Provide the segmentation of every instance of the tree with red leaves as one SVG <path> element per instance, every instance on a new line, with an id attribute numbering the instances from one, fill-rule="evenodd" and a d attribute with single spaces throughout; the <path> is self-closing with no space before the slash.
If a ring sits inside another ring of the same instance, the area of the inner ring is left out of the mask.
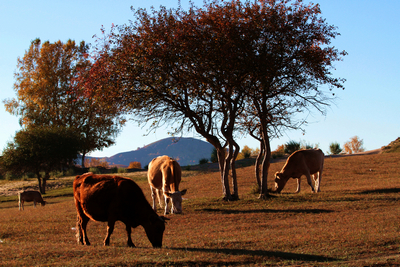
<path id="1" fill-rule="evenodd" d="M 134 114 L 140 123 L 152 122 L 150 129 L 158 128 L 163 123 L 175 124 L 174 134 L 194 129 L 217 149 L 224 199 L 229 200 L 239 199 L 234 162 L 240 149 L 235 139 L 239 133 L 250 132 L 262 142 L 263 157 L 261 199 L 268 196 L 266 184 L 271 152 L 269 140 L 285 127 L 298 128 L 300 124 L 291 120 L 294 114 L 303 111 L 311 106 L 322 112 L 324 106 L 329 105 L 329 99 L 317 86 L 324 83 L 341 89 L 343 80 L 334 78 L 329 71 L 334 61 L 340 60 L 341 53 L 329 46 L 330 40 L 338 35 L 334 27 L 329 25 L 320 16 L 319 5 L 303 5 L 301 1 L 263 1 L 249 2 L 215 0 L 204 4 L 202 8 L 191 6 L 189 10 L 160 8 L 149 13 L 141 8 L 135 12 L 136 20 L 129 25 L 124 25 L 114 29 L 109 36 L 109 41 L 100 51 L 97 75 L 101 74 L 105 81 L 96 89 Z M 232 170 L 233 193 L 229 185 L 229 170 Z"/>

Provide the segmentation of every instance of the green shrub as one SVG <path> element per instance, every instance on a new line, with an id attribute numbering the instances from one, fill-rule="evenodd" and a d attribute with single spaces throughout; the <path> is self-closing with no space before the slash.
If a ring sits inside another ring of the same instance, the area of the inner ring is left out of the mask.
<path id="1" fill-rule="evenodd" d="M 242 154 L 244 158 L 250 158 L 250 157 L 252 153 L 252 149 L 245 145 L 242 150 L 241 153 Z"/>
<path id="2" fill-rule="evenodd" d="M 300 149 L 313 149 L 318 147 L 318 143 L 317 145 L 314 145 L 305 141 L 302 141 L 300 147 Z"/>
<path id="3" fill-rule="evenodd" d="M 218 159 L 217 152 L 216 148 L 213 148 L 211 155 L 211 159 L 210 159 L 212 163 L 214 163 L 218 162 Z"/>
<path id="4" fill-rule="evenodd" d="M 120 173 L 127 173 L 128 172 L 127 169 L 123 168 L 121 168 L 121 167 L 117 169 L 117 172 Z"/>
<path id="5" fill-rule="evenodd" d="M 50 172 L 50 177 L 57 178 L 63 177 L 64 175 L 64 173 L 60 171 L 54 171 Z"/>
<path id="6" fill-rule="evenodd" d="M 88 171 L 88 172 L 92 172 L 94 174 L 101 174 L 100 170 L 98 169 L 100 168 L 94 167 L 90 167 Z"/>
<path id="7" fill-rule="evenodd" d="M 297 142 L 292 140 L 285 144 L 285 149 L 284 149 L 286 154 L 291 154 L 300 149 L 301 145 L 300 142 Z"/>
<path id="8" fill-rule="evenodd" d="M 201 159 L 199 160 L 199 164 L 205 164 L 209 162 L 210 161 L 206 158 Z"/>
<path id="9" fill-rule="evenodd" d="M 285 155 L 285 145 L 279 145 L 276 150 L 272 151 L 271 154 L 272 158 L 274 159 L 282 157 Z"/>
<path id="10" fill-rule="evenodd" d="M 71 168 L 66 171 L 65 172 L 65 176 L 74 176 L 75 174 L 75 170 L 72 168 Z"/>
<path id="11" fill-rule="evenodd" d="M 4 179 L 9 181 L 14 180 L 20 179 L 20 177 L 10 172 L 8 172 L 4 175 Z"/>
<path id="12" fill-rule="evenodd" d="M 335 142 L 334 143 L 330 143 L 329 147 L 330 151 L 330 154 L 335 155 L 340 154 L 342 152 L 342 148 L 341 148 L 339 143 Z"/>

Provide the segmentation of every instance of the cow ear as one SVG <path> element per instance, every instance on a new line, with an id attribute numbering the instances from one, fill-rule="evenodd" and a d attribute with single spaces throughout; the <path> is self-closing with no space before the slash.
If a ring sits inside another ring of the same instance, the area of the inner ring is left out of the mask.
<path id="1" fill-rule="evenodd" d="M 164 195 L 170 198 L 172 197 L 172 193 L 168 192 L 165 192 L 164 190 Z"/>
<path id="2" fill-rule="evenodd" d="M 183 189 L 185 190 L 180 191 L 182 196 L 186 194 L 187 190 L 188 189 Z"/>
<path id="3" fill-rule="evenodd" d="M 279 177 L 280 173 L 278 172 L 275 173 L 275 178 L 278 179 L 280 179 L 280 175 Z"/>

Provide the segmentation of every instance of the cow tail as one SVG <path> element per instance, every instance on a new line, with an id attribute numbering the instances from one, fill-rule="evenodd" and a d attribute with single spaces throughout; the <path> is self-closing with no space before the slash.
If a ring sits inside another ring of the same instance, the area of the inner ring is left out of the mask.
<path id="1" fill-rule="evenodd" d="M 173 167 L 173 174 L 175 187 L 176 191 L 179 191 L 179 185 L 181 178 L 181 172 L 178 171 L 179 167 L 180 168 L 178 163 L 175 161 L 174 160 Z"/>
<path id="2" fill-rule="evenodd" d="M 175 167 L 174 161 L 170 161 L 172 162 L 172 167 L 170 168 L 171 174 L 171 176 L 173 180 L 173 187 L 174 187 L 173 189 L 171 188 L 173 191 L 174 192 L 179 191 L 179 190 L 178 186 L 176 182 L 176 179 L 175 174 L 176 176 Z"/>

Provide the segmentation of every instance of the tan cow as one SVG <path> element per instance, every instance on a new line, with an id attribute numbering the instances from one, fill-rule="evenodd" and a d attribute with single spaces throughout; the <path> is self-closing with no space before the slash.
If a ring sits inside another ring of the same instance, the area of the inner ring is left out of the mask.
<path id="1" fill-rule="evenodd" d="M 322 173 L 323 169 L 324 159 L 324 153 L 319 149 L 310 149 L 306 150 L 301 150 L 297 151 L 290 155 L 285 164 L 280 172 L 276 172 L 275 177 L 275 182 L 276 192 L 280 193 L 283 189 L 289 178 L 297 179 L 297 188 L 296 193 L 300 193 L 301 176 L 305 175 L 307 179 L 308 184 L 311 186 L 312 192 L 320 192 L 320 186 Z M 311 179 L 312 175 L 315 182 L 315 190 L 314 188 Z"/>
<path id="2" fill-rule="evenodd" d="M 33 200 L 34 206 L 35 207 L 36 207 L 36 203 L 41 203 L 41 204 L 43 207 L 46 203 L 46 201 L 44 201 L 39 191 L 24 191 L 18 193 L 19 201 L 19 210 L 24 210 L 24 202 L 32 202 Z"/>
<path id="3" fill-rule="evenodd" d="M 153 208 L 156 212 L 155 196 L 157 195 L 159 203 L 162 209 L 161 194 L 165 195 L 164 196 L 165 204 L 165 208 L 164 215 L 169 214 L 168 206 L 170 198 L 172 201 L 171 213 L 176 214 L 182 213 L 182 196 L 186 193 L 186 189 L 179 192 L 179 184 L 181 180 L 181 170 L 180 166 L 177 161 L 167 156 L 161 156 L 154 159 L 149 163 L 148 168 L 148 180 L 152 194 Z"/>
<path id="4" fill-rule="evenodd" d="M 78 243 L 90 245 L 87 235 L 86 227 L 90 219 L 96 221 L 107 222 L 107 234 L 104 243 L 105 246 L 109 245 L 112 232 L 116 221 L 122 221 L 125 225 L 128 238 L 127 243 L 129 247 L 134 247 L 131 237 L 131 228 L 135 228 L 140 225 L 144 228 L 146 234 L 153 247 L 161 247 L 165 225 L 165 218 L 157 215 L 152 208 L 146 199 L 140 187 L 131 179 L 117 176 L 105 175 L 96 175 L 92 173 L 87 173 L 80 176 L 76 176 L 73 185 L 74 198 L 77 212 L 77 237 Z"/>

